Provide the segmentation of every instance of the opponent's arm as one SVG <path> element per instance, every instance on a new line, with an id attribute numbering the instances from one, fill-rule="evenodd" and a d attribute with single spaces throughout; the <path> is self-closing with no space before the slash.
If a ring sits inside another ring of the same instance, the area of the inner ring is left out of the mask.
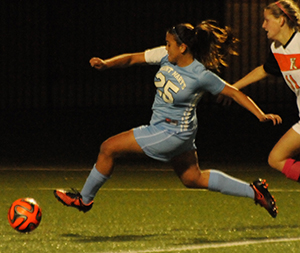
<path id="1" fill-rule="evenodd" d="M 146 64 L 145 56 L 144 52 L 140 52 L 138 53 L 131 53 L 119 55 L 105 60 L 102 59 L 97 57 L 93 57 L 90 61 L 90 65 L 95 68 L 99 70 L 104 70 L 108 68 L 123 68 L 131 66 L 137 64 Z"/>
<path id="2" fill-rule="evenodd" d="M 244 107 L 256 116 L 261 122 L 272 121 L 274 125 L 279 124 L 283 121 L 279 115 L 271 114 L 266 114 L 255 104 L 251 98 L 247 96 L 236 88 L 228 84 L 226 84 L 224 88 L 220 94 L 230 97 L 234 100 L 239 104 Z"/>
<path id="3" fill-rule="evenodd" d="M 268 74 L 264 69 L 263 65 L 261 65 L 250 72 L 245 76 L 235 83 L 232 85 L 238 89 L 241 89 L 251 84 L 259 81 L 263 79 L 268 76 Z M 232 99 L 224 96 L 220 94 L 217 98 L 217 103 L 221 103 L 224 105 L 230 105 L 232 101 Z"/>
<path id="4" fill-rule="evenodd" d="M 261 80 L 268 76 L 268 74 L 264 69 L 263 65 L 261 65 L 250 72 L 245 76 L 235 83 L 234 82 L 233 86 L 239 89 L 241 89 L 247 86 L 252 83 L 257 82 L 260 80 Z"/>

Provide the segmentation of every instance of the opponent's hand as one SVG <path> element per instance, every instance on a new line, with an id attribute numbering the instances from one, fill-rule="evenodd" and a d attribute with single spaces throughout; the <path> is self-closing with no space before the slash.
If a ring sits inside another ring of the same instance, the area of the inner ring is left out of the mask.
<path id="1" fill-rule="evenodd" d="M 221 94 L 220 93 L 217 97 L 216 102 L 223 105 L 224 106 L 230 106 L 232 103 L 233 99 L 229 97 L 225 96 Z"/>
<path id="2" fill-rule="evenodd" d="M 91 58 L 89 62 L 90 62 L 91 67 L 93 67 L 97 69 L 98 70 L 103 70 L 107 68 L 105 61 L 97 57 L 92 57 L 94 58 Z"/>
<path id="3" fill-rule="evenodd" d="M 282 120 L 280 116 L 275 114 L 267 114 L 263 116 L 266 116 L 262 118 L 261 117 L 260 122 L 264 122 L 271 121 L 273 122 L 273 125 L 281 124 L 282 122 Z"/>

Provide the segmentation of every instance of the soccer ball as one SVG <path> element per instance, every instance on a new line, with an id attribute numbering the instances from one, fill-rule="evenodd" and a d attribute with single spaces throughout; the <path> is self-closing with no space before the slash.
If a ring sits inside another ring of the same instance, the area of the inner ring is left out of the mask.
<path id="1" fill-rule="evenodd" d="M 32 198 L 20 198 L 12 203 L 11 207 L 9 208 L 8 215 L 8 219 L 10 226 L 19 232 L 21 232 L 25 233 L 30 232 L 37 228 L 41 220 L 42 216 L 41 208 L 39 206 L 36 201 Z"/>

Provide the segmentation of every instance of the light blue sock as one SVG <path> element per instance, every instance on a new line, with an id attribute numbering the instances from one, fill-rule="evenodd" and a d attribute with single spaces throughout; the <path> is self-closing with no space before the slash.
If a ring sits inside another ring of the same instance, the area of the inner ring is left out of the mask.
<path id="1" fill-rule="evenodd" d="M 110 177 L 105 176 L 98 171 L 94 164 L 94 166 L 86 180 L 86 181 L 81 191 L 82 199 L 83 203 L 87 204 L 91 202 L 94 198 L 96 194 L 101 187 L 109 178 Z"/>
<path id="2" fill-rule="evenodd" d="M 210 176 L 208 185 L 208 189 L 212 191 L 215 191 L 220 192 L 224 194 L 236 196 L 248 197 L 254 199 L 255 194 L 254 191 L 250 185 L 242 181 L 232 177 L 220 171 L 214 170 L 210 170 Z"/>

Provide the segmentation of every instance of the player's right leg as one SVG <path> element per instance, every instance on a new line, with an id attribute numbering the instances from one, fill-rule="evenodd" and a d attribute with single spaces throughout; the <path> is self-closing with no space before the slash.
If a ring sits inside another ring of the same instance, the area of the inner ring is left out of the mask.
<path id="1" fill-rule="evenodd" d="M 268 186 L 265 180 L 257 180 L 250 184 L 236 178 L 230 176 L 220 171 L 216 170 L 205 170 L 201 171 L 198 164 L 198 160 L 197 155 L 195 151 L 190 151 L 176 157 L 172 160 L 172 164 L 175 171 L 181 180 L 184 185 L 191 188 L 204 188 L 213 191 L 220 192 L 224 194 L 235 196 L 248 197 L 254 200 L 256 204 L 258 203 L 268 211 L 271 216 L 275 218 L 277 215 L 277 209 L 276 202 L 273 197 L 268 190 Z"/>
<path id="2" fill-rule="evenodd" d="M 76 208 L 80 211 L 84 212 L 89 211 L 92 207 L 94 198 L 99 190 L 108 179 L 113 172 L 114 162 L 115 158 L 125 153 L 144 153 L 140 147 L 137 143 L 133 133 L 133 129 L 114 136 L 102 143 L 98 157 L 97 161 L 90 173 L 80 193 L 78 192 L 71 192 L 59 189 L 54 191 L 55 197 L 62 203 L 67 206 L 71 206 Z"/>

